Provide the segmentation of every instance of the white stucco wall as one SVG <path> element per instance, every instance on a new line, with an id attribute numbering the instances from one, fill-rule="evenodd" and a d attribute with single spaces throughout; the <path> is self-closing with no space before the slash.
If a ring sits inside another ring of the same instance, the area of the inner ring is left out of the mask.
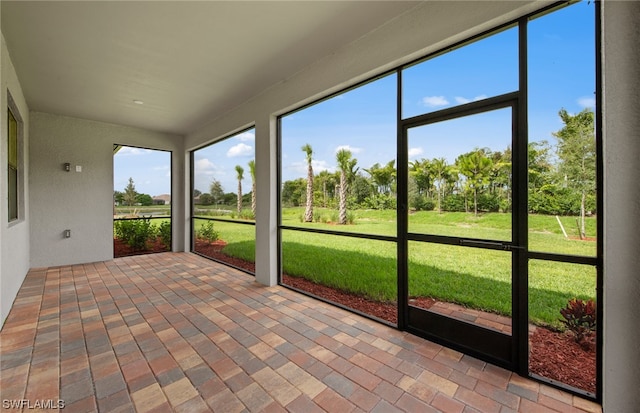
<path id="1" fill-rule="evenodd" d="M 31 118 L 30 162 L 38 167 L 32 170 L 30 176 L 31 216 L 31 267 L 40 267 L 73 264 L 113 259 L 113 143 L 172 151 L 172 181 L 174 201 L 174 216 L 179 219 L 184 216 L 183 202 L 184 192 L 181 178 L 184 174 L 182 136 L 158 133 L 127 127 L 43 113 L 33 112 Z M 174 224 L 174 251 L 184 251 L 182 228 Z M 65 172 L 62 165 L 68 161 L 71 165 L 71 172 Z M 63 238 L 63 231 L 71 229 L 71 238 Z M 82 172 L 75 172 L 75 165 L 82 165 Z"/>
<path id="2" fill-rule="evenodd" d="M 603 128 L 605 180 L 604 185 L 605 228 L 604 241 L 604 326 L 603 374 L 604 388 L 603 400 L 605 412 L 637 412 L 640 408 L 640 352 L 637 347 L 640 340 L 640 215 L 640 57 L 637 50 L 640 43 L 640 2 L 605 1 L 603 15 L 603 105 L 604 111 Z"/>
<path id="3" fill-rule="evenodd" d="M 0 109 L 0 133 L 2 145 L 0 151 L 0 191 L 2 201 L 0 207 L 0 326 L 4 323 L 18 291 L 28 271 L 30 254 L 29 243 L 29 190 L 27 177 L 29 173 L 28 144 L 29 140 L 29 110 L 26 103 L 3 36 L 2 35 L 0 56 Z M 16 108 L 22 120 L 22 145 L 20 153 L 22 161 L 22 168 L 19 172 L 19 178 L 22 184 L 18 220 L 10 223 L 8 221 L 7 164 L 8 160 L 7 135 L 7 120 L 8 92 L 12 97 Z"/>

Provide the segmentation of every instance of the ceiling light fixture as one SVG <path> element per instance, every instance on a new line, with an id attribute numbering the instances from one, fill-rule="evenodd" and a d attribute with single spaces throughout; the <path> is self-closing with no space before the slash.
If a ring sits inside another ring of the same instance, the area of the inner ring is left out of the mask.
<path id="1" fill-rule="evenodd" d="M 138 99 L 132 101 L 135 102 L 133 103 L 140 105 L 144 104 L 144 102 L 140 100 L 136 100 Z"/>

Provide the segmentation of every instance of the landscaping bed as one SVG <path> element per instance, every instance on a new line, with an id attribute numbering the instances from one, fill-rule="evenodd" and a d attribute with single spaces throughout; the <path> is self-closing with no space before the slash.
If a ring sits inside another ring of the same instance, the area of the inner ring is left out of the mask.
<path id="1" fill-rule="evenodd" d="M 144 249 L 135 249 L 127 244 L 127 243 L 117 238 L 114 238 L 114 258 L 129 256 L 163 252 L 171 251 L 160 239 L 153 242 L 147 242 L 147 247 Z"/>

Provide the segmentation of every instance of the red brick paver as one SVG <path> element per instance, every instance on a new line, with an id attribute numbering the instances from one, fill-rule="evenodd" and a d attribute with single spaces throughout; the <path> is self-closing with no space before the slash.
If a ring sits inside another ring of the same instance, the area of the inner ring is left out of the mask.
<path id="1" fill-rule="evenodd" d="M 584 411 L 602 411 L 596 404 L 527 379 L 446 348 L 280 287 L 264 287 L 248 275 L 190 253 L 163 253 L 81 265 L 31 269 L 0 334 L 0 385 L 2 401 L 64 400 L 65 411 L 140 412 L 182 411 L 189 412 L 212 411 L 235 412 L 254 411 L 277 412 L 365 411 L 376 412 L 411 411 Z"/>

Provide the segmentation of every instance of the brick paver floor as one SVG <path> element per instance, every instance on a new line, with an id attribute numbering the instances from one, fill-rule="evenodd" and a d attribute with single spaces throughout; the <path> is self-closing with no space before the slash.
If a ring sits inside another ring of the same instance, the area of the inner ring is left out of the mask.
<path id="1" fill-rule="evenodd" d="M 0 334 L 0 385 L 3 408 L 30 411 L 35 407 L 72 412 L 246 412 L 434 412 L 553 412 L 600 412 L 598 405 L 430 342 L 278 286 L 265 288 L 246 274 L 190 253 L 163 253 L 88 264 L 30 270 Z"/>

